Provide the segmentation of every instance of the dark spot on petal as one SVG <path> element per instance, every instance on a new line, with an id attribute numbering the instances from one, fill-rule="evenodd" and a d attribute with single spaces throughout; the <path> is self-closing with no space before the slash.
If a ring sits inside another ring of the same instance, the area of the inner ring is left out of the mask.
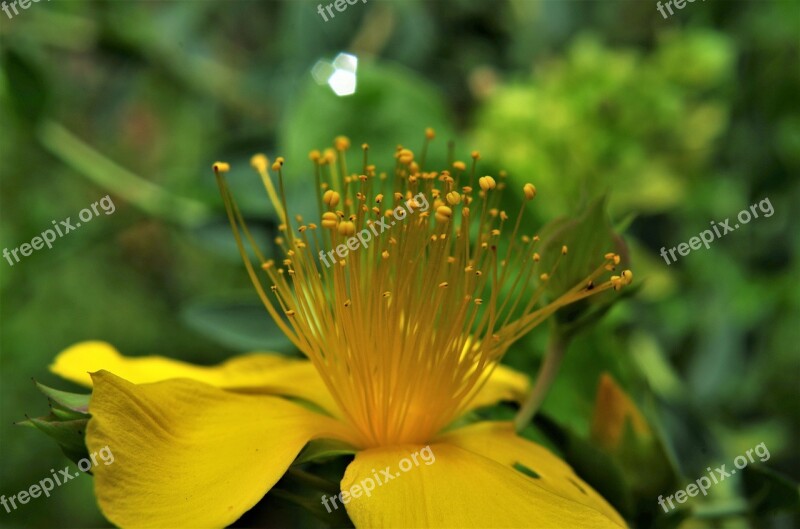
<path id="1" fill-rule="evenodd" d="M 533 470 L 524 465 L 519 462 L 515 462 L 513 466 L 514 469 L 529 477 L 536 479 L 540 479 L 541 476 Z"/>
<path id="2" fill-rule="evenodd" d="M 588 496 L 588 494 L 584 488 L 578 483 L 571 478 L 567 478 L 569 482 L 578 488 L 583 494 Z"/>

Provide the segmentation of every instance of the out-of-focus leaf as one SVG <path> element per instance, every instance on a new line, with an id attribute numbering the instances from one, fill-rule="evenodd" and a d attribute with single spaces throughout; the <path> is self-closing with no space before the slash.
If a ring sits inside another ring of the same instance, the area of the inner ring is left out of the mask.
<path id="1" fill-rule="evenodd" d="M 546 198 L 539 208 L 549 216 L 567 214 L 584 201 L 609 191 L 613 213 L 629 211 L 664 211 L 680 203 L 689 182 L 708 169 L 714 140 L 723 132 L 728 120 L 727 101 L 720 89 L 733 73 L 733 46 L 731 40 L 720 34 L 701 31 L 683 31 L 674 38 L 664 39 L 654 51 L 644 54 L 637 48 L 611 49 L 592 36 L 577 38 L 563 56 L 537 66 L 532 78 L 497 87 L 476 115 L 475 139 L 493 163 L 508 170 L 509 178 L 518 182 L 532 180 Z"/>
<path id="2" fill-rule="evenodd" d="M 239 251 L 229 223 L 226 218 L 222 217 L 214 222 L 210 222 L 191 231 L 192 238 L 199 244 L 218 255 L 234 263 L 241 264 L 242 258 Z M 248 228 L 254 239 L 259 245 L 259 249 L 266 258 L 272 257 L 271 245 L 267 227 L 248 220 Z M 254 257 L 251 250 L 247 244 L 248 252 Z M 275 231 L 277 232 L 277 225 Z"/>
<path id="3" fill-rule="evenodd" d="M 726 36 L 714 31 L 696 29 L 690 32 L 681 32 L 673 31 L 665 32 L 660 35 L 660 45 L 657 50 L 655 59 L 658 63 L 659 69 L 664 75 L 678 82 L 682 85 L 706 89 L 722 80 L 727 82 L 732 75 L 735 57 L 735 50 L 732 42 Z"/>
<path id="4" fill-rule="evenodd" d="M 650 527 L 653 529 L 676 529 L 686 520 L 692 515 L 691 511 L 684 509 L 677 509 L 670 512 L 664 516 L 660 516 L 655 519 Z"/>
<path id="5" fill-rule="evenodd" d="M 576 435 L 569 429 L 563 427 L 540 412 L 535 416 L 534 421 L 535 426 L 542 431 L 559 447 L 565 459 L 575 470 L 577 474 L 594 488 L 605 498 L 624 516 L 630 516 L 633 511 L 634 500 L 622 467 L 611 457 L 597 447 Z"/>
<path id="6" fill-rule="evenodd" d="M 176 195 L 156 184 L 122 167 L 87 144 L 62 125 L 52 121 L 45 121 L 38 131 L 40 141 L 52 154 L 96 184 L 122 197 L 146 213 L 157 217 L 164 218 L 189 227 L 199 225 L 208 219 L 210 213 L 206 205 L 193 199 Z"/>
<path id="7" fill-rule="evenodd" d="M 316 518 L 326 523 L 335 523 L 335 527 L 352 527 L 352 524 L 346 523 L 349 519 L 346 514 L 346 510 L 342 508 L 336 509 L 331 509 L 331 512 L 327 512 L 323 506 L 319 494 L 313 495 L 305 495 L 287 491 L 281 488 L 276 487 L 271 490 L 269 494 L 272 498 L 285 501 L 298 506 L 309 512 Z"/>
<path id="8" fill-rule="evenodd" d="M 332 505 L 330 498 L 340 492 L 339 482 L 344 471 L 343 469 L 332 476 L 321 477 L 320 467 L 316 466 L 313 473 L 294 467 L 289 470 L 269 493 L 266 498 L 267 503 L 278 499 L 287 501 L 302 508 L 304 513 L 309 513 L 329 527 L 353 527 L 342 504 Z M 310 521 L 305 521 L 298 526 L 311 528 Z M 327 503 L 323 501 L 325 497 L 329 498 Z"/>
<path id="9" fill-rule="evenodd" d="M 279 154 L 285 157 L 284 174 L 286 178 L 287 200 L 301 195 L 308 198 L 314 198 L 314 193 L 309 192 L 314 183 L 313 166 L 308 159 L 310 149 L 322 149 L 332 146 L 333 137 L 344 135 L 350 137 L 353 146 L 347 159 L 349 172 L 362 172 L 362 143 L 369 143 L 369 161 L 377 166 L 378 172 L 390 170 L 394 163 L 393 155 L 399 142 L 416 151 L 419 160 L 426 127 L 434 127 L 437 135 L 427 156 L 426 167 L 439 167 L 446 159 L 447 141 L 456 138 L 441 96 L 426 80 L 403 68 L 361 60 L 358 64 L 356 92 L 348 96 L 336 96 L 328 85 L 317 85 L 310 77 L 306 86 L 299 89 L 299 95 L 287 112 L 281 136 Z M 290 205 L 291 214 L 316 215 L 316 200 L 307 200 L 304 204 Z M 468 146 L 463 146 L 464 158 L 469 156 Z"/>
<path id="10" fill-rule="evenodd" d="M 654 498 L 664 491 L 673 491 L 678 485 L 679 476 L 676 471 L 669 453 L 662 439 L 655 434 L 659 431 L 652 429 L 648 426 L 648 434 L 638 430 L 634 421 L 626 420 L 623 425 L 622 433 L 618 446 L 614 449 L 606 450 L 623 471 L 635 502 L 637 512 L 647 512 Z"/>
<path id="11" fill-rule="evenodd" d="M 2 65 L 10 88 L 8 93 L 11 98 L 13 107 L 20 118 L 20 123 L 32 124 L 37 122 L 43 114 L 50 96 L 50 91 L 43 75 L 31 63 L 12 48 L 8 48 L 2 57 Z"/>
<path id="12" fill-rule="evenodd" d="M 603 373 L 599 381 L 592 423 L 591 437 L 599 446 L 608 451 L 615 451 L 620 445 L 627 422 L 636 436 L 648 438 L 653 435 L 644 417 L 630 398 L 608 373 Z"/>
<path id="13" fill-rule="evenodd" d="M 781 511 L 792 511 L 800 514 L 800 490 L 795 482 L 788 477 L 770 468 L 760 465 L 748 465 L 743 471 L 743 481 L 746 496 L 749 500 L 751 509 L 760 515 Z"/>
<path id="14" fill-rule="evenodd" d="M 254 302 L 202 302 L 188 307 L 182 311 L 183 320 L 195 330 L 222 345 L 241 351 L 264 351 L 289 354 L 295 350 L 293 345 L 272 320 L 264 307 Z"/>
<path id="15" fill-rule="evenodd" d="M 636 521 L 639 526 L 651 527 L 659 513 L 652 508 L 653 499 L 665 490 L 674 490 L 678 479 L 672 460 L 660 437 L 660 428 L 651 426 L 645 414 L 640 411 L 628 395 L 606 375 L 602 378 L 595 404 L 595 410 L 590 441 L 579 435 L 574 429 L 554 421 L 546 414 L 538 414 L 534 422 L 561 450 L 565 458 L 585 480 L 599 491 L 624 515 L 632 515 L 637 512 L 648 519 Z"/>
<path id="16" fill-rule="evenodd" d="M 353 447 L 340 441 L 332 440 L 317 440 L 309 443 L 301 452 L 295 460 L 293 464 L 300 465 L 305 463 L 328 459 L 345 455 L 353 455 L 357 452 Z"/>

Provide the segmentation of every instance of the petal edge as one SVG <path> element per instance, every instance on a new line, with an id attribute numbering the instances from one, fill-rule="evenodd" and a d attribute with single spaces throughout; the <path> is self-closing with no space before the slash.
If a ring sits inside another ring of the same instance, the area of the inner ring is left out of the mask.
<path id="1" fill-rule="evenodd" d="M 105 449 L 112 454 L 111 462 L 94 466 L 96 496 L 103 512 L 113 523 L 125 527 L 218 527 L 230 524 L 259 501 L 283 474 L 308 440 L 324 437 L 348 440 L 343 424 L 277 397 L 234 394 L 192 380 L 180 379 L 142 385 L 136 385 L 105 371 L 93 374 L 94 388 L 89 410 L 92 415 L 87 430 L 87 445 L 91 453 Z"/>

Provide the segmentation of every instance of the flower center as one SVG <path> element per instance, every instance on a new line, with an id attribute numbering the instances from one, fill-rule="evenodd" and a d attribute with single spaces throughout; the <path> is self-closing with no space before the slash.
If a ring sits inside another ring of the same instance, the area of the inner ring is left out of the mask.
<path id="1" fill-rule="evenodd" d="M 286 256 L 279 265 L 262 257 L 246 227 L 224 179 L 227 163 L 214 166 L 235 236 L 251 277 L 269 313 L 294 344 L 313 362 L 364 448 L 427 441 L 460 415 L 481 388 L 510 345 L 563 305 L 631 281 L 629 271 L 595 286 L 594 281 L 620 261 L 618 256 L 608 253 L 603 264 L 578 285 L 548 304 L 540 304 L 545 284 L 568 249 L 564 246 L 551 267 L 543 271 L 536 248 L 539 238 L 519 234 L 525 203 L 537 195 L 533 184 L 523 186 L 524 201 L 509 238 L 500 238 L 509 216 L 497 207 L 503 184 L 488 175 L 478 179 L 474 189 L 478 153 L 473 151 L 471 168 L 457 160 L 448 171 L 425 172 L 423 160 L 434 131 L 428 130 L 421 160 L 417 163 L 413 152 L 398 146 L 393 178 L 380 174 L 368 162 L 368 146 L 364 143 L 362 173 L 348 173 L 345 154 L 350 141 L 338 137 L 332 150 L 312 152 L 321 217 L 320 226 L 297 217 L 293 229 L 283 193 L 282 157 L 271 166 L 280 177 L 280 197 L 271 180 L 266 157 L 257 154 L 252 160 L 282 221 L 284 236 L 275 240 Z M 243 241 L 250 242 L 263 270 L 252 267 Z M 272 296 L 261 285 L 262 272 L 271 284 Z"/>

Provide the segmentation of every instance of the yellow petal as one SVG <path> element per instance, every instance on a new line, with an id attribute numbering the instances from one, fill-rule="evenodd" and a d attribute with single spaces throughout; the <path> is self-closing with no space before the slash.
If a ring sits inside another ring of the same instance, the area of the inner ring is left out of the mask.
<path id="1" fill-rule="evenodd" d="M 481 407 L 495 404 L 502 401 L 514 401 L 521 402 L 528 392 L 529 386 L 529 380 L 527 376 L 511 368 L 501 365 L 497 365 L 489 378 L 475 397 L 469 404 L 466 411 L 473 410 Z"/>
<path id="2" fill-rule="evenodd" d="M 89 373 L 104 369 L 132 383 L 141 384 L 179 378 L 186 378 L 199 381 L 217 387 L 236 391 L 272 394 L 302 398 L 316 404 L 334 415 L 339 416 L 338 408 L 315 368 L 306 360 L 289 359 L 269 354 L 250 354 L 236 357 L 215 366 L 197 366 L 185 362 L 157 356 L 138 357 L 132 358 L 123 356 L 109 343 L 98 341 L 89 341 L 76 344 L 59 354 L 50 368 L 55 374 L 79 384 L 90 387 L 92 383 Z"/>
<path id="3" fill-rule="evenodd" d="M 493 460 L 509 468 L 520 465 L 540 476 L 534 480 L 538 485 L 559 496 L 570 500 L 601 513 L 616 524 L 625 527 L 624 519 L 601 496 L 575 474 L 570 466 L 547 449 L 516 434 L 511 423 L 482 422 L 443 434 L 437 441 L 450 443 Z"/>
<path id="4" fill-rule="evenodd" d="M 114 456 L 100 459 L 94 468 L 96 497 L 105 515 L 116 525 L 126 527 L 219 527 L 229 525 L 259 501 L 284 473 L 308 440 L 324 437 L 349 441 L 344 426 L 333 419 L 317 414 L 278 397 L 230 393 L 195 381 L 179 379 L 137 386 L 103 370 L 93 375 L 94 388 L 89 408 L 91 415 L 87 430 L 87 448 L 102 455 L 103 447 Z"/>
<path id="5" fill-rule="evenodd" d="M 343 494 L 336 502 L 347 500 L 346 508 L 356 527 L 415 528 L 423 527 L 462 528 L 518 527 L 533 528 L 595 529 L 608 528 L 619 529 L 620 525 L 590 506 L 552 491 L 540 485 L 538 481 L 491 459 L 446 442 L 430 444 L 431 455 L 425 460 L 417 456 L 418 465 L 413 464 L 413 453 L 423 451 L 424 447 L 407 445 L 372 449 L 358 453 L 347 469 L 341 483 Z M 368 498 L 364 492 L 371 488 Z M 387 473 L 395 477 L 388 480 Z"/>

